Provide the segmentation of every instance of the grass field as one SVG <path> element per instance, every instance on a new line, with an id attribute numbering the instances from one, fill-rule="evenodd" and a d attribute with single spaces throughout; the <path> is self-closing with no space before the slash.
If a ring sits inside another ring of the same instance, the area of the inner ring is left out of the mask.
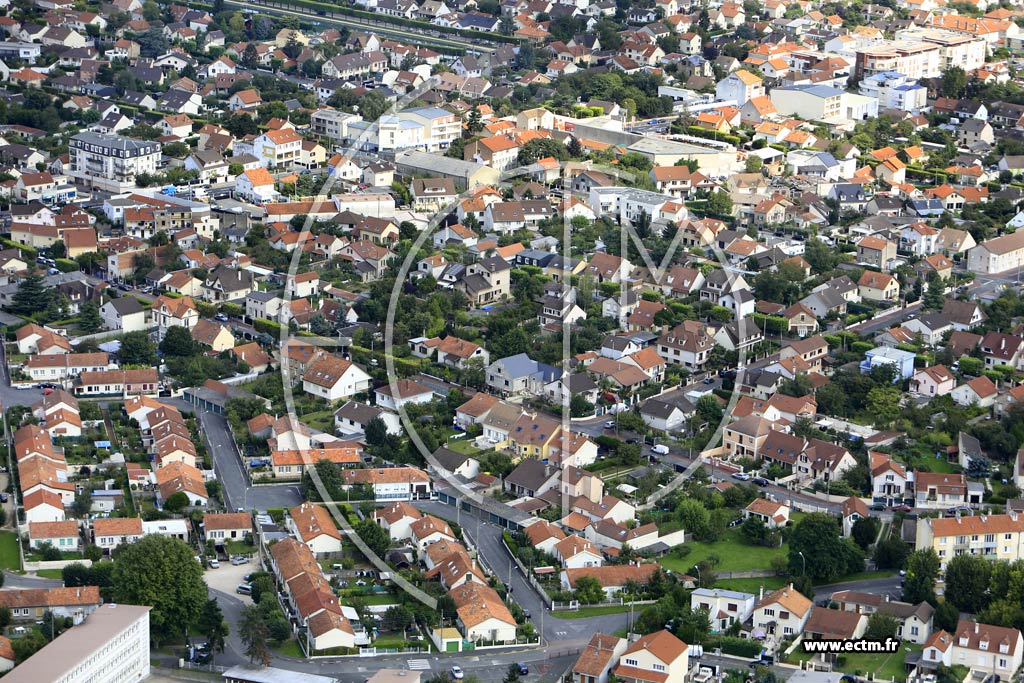
<path id="1" fill-rule="evenodd" d="M 63 578 L 62 569 L 44 569 L 36 572 L 37 575 L 42 578 L 62 580 Z"/>
<path id="2" fill-rule="evenodd" d="M 357 599 L 368 605 L 395 605 L 399 604 L 399 600 L 395 596 L 388 594 L 349 594 L 344 596 L 348 599 Z"/>
<path id="3" fill-rule="evenodd" d="M 687 544 L 693 550 L 684 558 L 669 556 L 660 559 L 659 563 L 664 567 L 678 573 L 691 573 L 691 568 L 712 556 L 718 556 L 719 562 L 714 570 L 721 572 L 762 570 L 771 568 L 771 559 L 778 555 L 785 556 L 789 550 L 785 543 L 782 547 L 771 548 L 749 545 L 741 539 L 738 528 L 734 528 L 727 531 L 722 539 L 713 543 L 700 542 Z"/>
<path id="4" fill-rule="evenodd" d="M 581 619 L 612 614 L 616 614 L 628 612 L 630 608 L 628 605 L 611 605 L 607 606 L 585 607 L 573 611 L 553 612 L 551 616 L 557 619 Z M 647 607 L 640 604 L 633 609 L 637 614 Z"/>
<path id="5" fill-rule="evenodd" d="M 0 531 L 0 568 L 5 569 L 9 569 L 17 571 L 21 569 L 17 532 L 9 531 Z"/>

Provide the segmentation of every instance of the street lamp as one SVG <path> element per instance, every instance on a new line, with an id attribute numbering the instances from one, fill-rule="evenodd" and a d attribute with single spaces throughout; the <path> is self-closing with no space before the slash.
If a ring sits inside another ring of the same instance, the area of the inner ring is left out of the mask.
<path id="1" fill-rule="evenodd" d="M 803 570 L 802 573 L 805 577 L 806 575 L 806 560 L 804 555 L 802 551 L 798 551 L 798 555 L 801 557 L 802 561 L 802 566 Z"/>

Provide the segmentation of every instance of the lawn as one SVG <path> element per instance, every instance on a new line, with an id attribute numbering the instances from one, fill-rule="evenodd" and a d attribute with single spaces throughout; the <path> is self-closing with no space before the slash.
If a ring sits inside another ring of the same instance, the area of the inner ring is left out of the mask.
<path id="1" fill-rule="evenodd" d="M 398 605 L 399 601 L 396 597 L 390 594 L 358 594 L 348 593 L 343 596 L 350 600 L 357 599 L 368 605 Z"/>
<path id="2" fill-rule="evenodd" d="M 305 658 L 305 655 L 297 640 L 291 639 L 273 648 L 281 655 L 296 658 Z"/>
<path id="3" fill-rule="evenodd" d="M 483 453 L 484 452 L 473 446 L 473 440 L 466 437 L 464 437 L 457 439 L 449 439 L 447 442 L 446 447 L 453 451 L 464 455 L 473 456 Z"/>
<path id="4" fill-rule="evenodd" d="M 61 569 L 44 569 L 36 572 L 37 575 L 42 578 L 62 580 L 63 578 L 63 574 Z"/>
<path id="5" fill-rule="evenodd" d="M 888 680 L 905 681 L 904 660 L 909 653 L 922 651 L 922 646 L 910 643 L 901 643 L 901 649 L 895 653 L 859 653 L 847 654 L 840 657 L 843 663 L 835 667 L 835 671 L 863 676 L 873 674 L 874 680 Z M 788 659 L 794 662 L 811 660 L 811 655 L 798 646 Z"/>
<path id="6" fill-rule="evenodd" d="M 333 433 L 334 423 L 333 411 L 328 410 L 303 414 L 300 419 L 311 428 L 324 432 Z"/>
<path id="7" fill-rule="evenodd" d="M 616 614 L 628 612 L 630 608 L 628 605 L 611 605 L 607 606 L 583 607 L 577 610 L 571 611 L 553 612 L 552 617 L 559 619 L 581 619 L 612 614 Z M 646 607 L 642 606 L 637 606 L 633 609 L 637 612 L 641 611 Z"/>
<path id="8" fill-rule="evenodd" d="M 789 582 L 789 578 L 774 576 L 772 577 L 752 578 L 720 579 L 715 582 L 715 587 L 757 595 L 762 586 L 768 591 L 775 590 L 784 586 Z"/>
<path id="9" fill-rule="evenodd" d="M 766 570 L 771 568 L 771 559 L 778 555 L 785 556 L 788 551 L 786 545 L 774 548 L 750 545 L 744 542 L 738 529 L 734 528 L 727 531 L 722 539 L 713 543 L 701 542 L 686 544 L 693 550 L 684 558 L 669 556 L 660 559 L 659 563 L 664 567 L 678 573 L 692 573 L 692 568 L 713 555 L 718 557 L 719 563 L 715 568 L 715 572 Z"/>
<path id="10" fill-rule="evenodd" d="M 21 566 L 20 561 L 20 554 L 17 533 L 12 531 L 0 531 L 0 569 L 20 570 Z"/>

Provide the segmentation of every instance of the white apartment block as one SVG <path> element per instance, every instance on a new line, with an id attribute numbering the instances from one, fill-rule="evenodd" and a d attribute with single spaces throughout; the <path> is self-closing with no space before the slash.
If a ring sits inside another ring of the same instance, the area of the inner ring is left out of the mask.
<path id="1" fill-rule="evenodd" d="M 880 72 L 863 80 L 860 85 L 860 94 L 877 100 L 879 109 L 892 109 L 914 113 L 919 112 L 927 106 L 927 87 L 920 85 L 917 81 L 897 72 Z"/>
<path id="2" fill-rule="evenodd" d="M 351 137 L 350 128 L 351 124 L 363 121 L 362 116 L 330 109 L 322 109 L 313 113 L 310 118 L 310 131 L 317 136 L 322 136 L 337 142 L 344 142 Z"/>
<path id="3" fill-rule="evenodd" d="M 136 177 L 144 173 L 155 174 L 161 155 L 161 145 L 157 142 L 143 141 L 116 135 L 104 135 L 87 131 L 72 136 L 69 147 L 71 164 L 70 175 L 88 186 L 114 192 L 121 192 L 134 188 Z"/>
<path id="4" fill-rule="evenodd" d="M 616 186 L 608 187 L 600 187 L 596 186 L 591 188 L 590 195 L 590 204 L 597 217 L 611 215 L 622 225 L 629 225 L 643 213 L 647 214 L 652 221 L 658 218 L 659 214 L 666 203 L 674 203 L 678 201 L 673 196 L 634 188 Z"/>
<path id="5" fill-rule="evenodd" d="M 5 683 L 139 683 L 150 676 L 150 648 L 149 613 L 152 607 L 116 604 L 107 604 L 92 612 L 83 623 L 68 630 L 4 676 Z"/>
<path id="6" fill-rule="evenodd" d="M 373 122 L 361 121 L 353 121 L 348 124 L 352 139 L 360 141 L 355 146 L 364 149 L 395 152 L 409 150 L 416 150 L 431 153 L 447 149 L 452 142 L 461 136 L 461 118 L 440 108 L 422 107 L 381 116 L 375 127 Z"/>
<path id="7" fill-rule="evenodd" d="M 954 67 L 959 67 L 969 73 L 984 65 L 988 50 L 988 45 L 984 39 L 977 37 L 961 34 L 938 28 L 927 28 L 913 27 L 896 32 L 895 37 L 899 40 L 911 40 L 937 45 L 939 49 L 941 71 Z"/>

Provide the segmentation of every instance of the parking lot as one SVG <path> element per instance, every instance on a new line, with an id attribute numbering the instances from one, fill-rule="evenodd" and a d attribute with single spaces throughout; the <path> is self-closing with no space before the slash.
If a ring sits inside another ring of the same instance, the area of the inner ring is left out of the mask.
<path id="1" fill-rule="evenodd" d="M 210 568 L 206 570 L 204 577 L 208 586 L 212 589 L 234 595 L 245 603 L 250 604 L 252 599 L 248 596 L 237 594 L 236 589 L 239 585 L 245 583 L 243 577 L 247 574 L 261 570 L 259 564 L 254 561 L 239 565 L 233 565 L 228 562 L 221 562 L 219 568 L 214 569 Z"/>

